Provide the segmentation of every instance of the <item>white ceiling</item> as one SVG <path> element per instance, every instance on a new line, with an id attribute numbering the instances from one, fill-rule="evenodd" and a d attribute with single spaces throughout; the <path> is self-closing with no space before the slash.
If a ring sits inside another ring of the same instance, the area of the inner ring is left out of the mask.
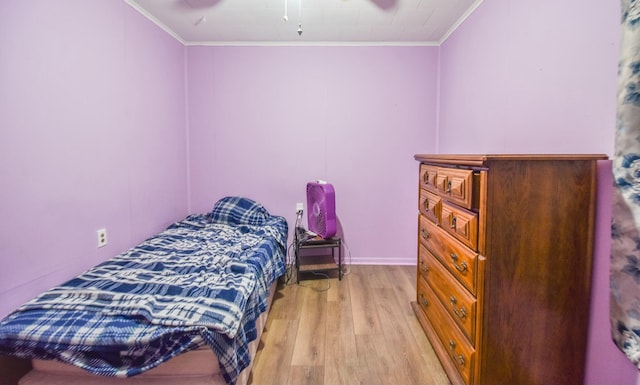
<path id="1" fill-rule="evenodd" d="M 185 45 L 316 45 L 440 45 L 483 0 L 124 0 L 168 32 Z M 298 33 L 300 27 L 302 34 Z"/>

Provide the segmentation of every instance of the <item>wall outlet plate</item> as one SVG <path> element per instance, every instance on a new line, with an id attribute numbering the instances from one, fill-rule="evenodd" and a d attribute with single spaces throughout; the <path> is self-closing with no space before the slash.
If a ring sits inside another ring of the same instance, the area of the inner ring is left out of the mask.
<path id="1" fill-rule="evenodd" d="M 104 229 L 97 230 L 97 247 L 102 247 L 106 245 L 107 243 L 107 236 L 106 229 L 102 228 Z"/>
<path id="2" fill-rule="evenodd" d="M 298 202 L 297 204 L 296 202 L 296 213 L 299 213 L 303 211 L 303 204 L 302 202 Z"/>

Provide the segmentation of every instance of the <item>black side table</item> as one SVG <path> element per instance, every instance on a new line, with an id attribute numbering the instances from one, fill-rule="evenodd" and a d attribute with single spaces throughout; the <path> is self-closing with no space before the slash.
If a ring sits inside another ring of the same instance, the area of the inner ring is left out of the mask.
<path id="1" fill-rule="evenodd" d="M 343 275 L 342 268 L 342 257 L 341 238 L 336 236 L 326 239 L 319 237 L 309 237 L 304 228 L 296 228 L 295 235 L 295 257 L 296 275 L 297 283 L 300 283 L 300 273 L 309 272 L 322 272 L 337 271 L 339 280 L 341 280 Z M 330 249 L 331 254 L 313 255 L 302 255 L 301 251 L 306 249 Z M 335 262 L 335 254 L 336 248 L 338 255 L 338 263 Z"/>

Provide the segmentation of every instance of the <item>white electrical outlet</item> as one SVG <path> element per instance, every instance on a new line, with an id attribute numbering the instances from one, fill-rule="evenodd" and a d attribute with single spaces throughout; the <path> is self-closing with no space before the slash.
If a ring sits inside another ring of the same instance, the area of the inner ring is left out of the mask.
<path id="1" fill-rule="evenodd" d="M 107 237 L 106 228 L 105 230 L 104 228 L 97 231 L 97 247 L 102 247 L 106 245 L 107 243 Z"/>
<path id="2" fill-rule="evenodd" d="M 298 202 L 297 204 L 296 202 L 296 213 L 301 213 L 303 210 L 303 204 L 302 202 Z"/>

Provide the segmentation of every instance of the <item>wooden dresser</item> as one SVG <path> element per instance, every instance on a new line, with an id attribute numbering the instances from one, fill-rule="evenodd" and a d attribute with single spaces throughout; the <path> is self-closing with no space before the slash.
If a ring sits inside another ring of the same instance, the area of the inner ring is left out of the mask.
<path id="1" fill-rule="evenodd" d="M 606 159 L 606 155 L 419 155 L 414 156 L 419 163 L 419 192 L 417 297 L 412 306 L 426 334 L 453 384 L 583 384 L 588 333 L 597 165 L 597 160 Z"/>

